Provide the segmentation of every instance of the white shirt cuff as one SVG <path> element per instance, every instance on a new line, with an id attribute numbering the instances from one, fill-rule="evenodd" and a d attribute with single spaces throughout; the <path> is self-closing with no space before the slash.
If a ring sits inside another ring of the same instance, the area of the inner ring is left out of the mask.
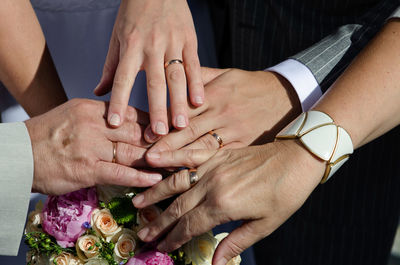
<path id="1" fill-rule="evenodd" d="M 303 64 L 296 60 L 292 59 L 288 59 L 274 66 L 265 70 L 275 72 L 281 75 L 289 81 L 294 88 L 298 96 L 302 106 L 302 109 L 304 112 L 309 110 L 319 99 L 323 95 L 319 85 L 311 71 Z"/>

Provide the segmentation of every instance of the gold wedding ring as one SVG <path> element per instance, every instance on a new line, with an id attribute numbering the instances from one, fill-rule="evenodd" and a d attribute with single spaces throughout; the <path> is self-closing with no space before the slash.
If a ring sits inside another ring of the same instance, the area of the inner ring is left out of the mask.
<path id="1" fill-rule="evenodd" d="M 117 151 L 116 153 L 116 147 L 117 143 L 116 142 L 112 142 L 113 144 L 113 154 L 112 163 L 116 163 L 116 155 Z"/>
<path id="2" fill-rule="evenodd" d="M 183 61 L 180 59 L 173 59 L 169 61 L 164 64 L 164 67 L 165 69 L 169 66 L 173 64 L 183 64 Z"/>
<path id="3" fill-rule="evenodd" d="M 197 174 L 197 169 L 193 168 L 194 169 L 190 169 L 188 170 L 189 176 L 189 181 L 191 186 L 195 185 L 198 181 L 199 180 L 199 176 Z"/>
<path id="4" fill-rule="evenodd" d="M 212 130 L 208 132 L 208 133 L 214 137 L 217 141 L 219 145 L 219 148 L 223 147 L 223 141 L 221 137 Z"/>

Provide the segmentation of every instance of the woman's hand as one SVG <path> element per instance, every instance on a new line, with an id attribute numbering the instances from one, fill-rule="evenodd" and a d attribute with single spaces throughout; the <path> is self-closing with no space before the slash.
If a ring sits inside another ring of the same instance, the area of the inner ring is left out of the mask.
<path id="1" fill-rule="evenodd" d="M 188 84 L 190 101 L 195 106 L 203 105 L 204 98 L 204 90 L 201 78 L 200 65 L 197 52 L 197 41 L 196 34 L 190 11 L 186 0 L 166 0 L 162 1 L 156 0 L 122 0 L 118 15 L 110 41 L 110 45 L 101 80 L 94 92 L 97 95 L 103 95 L 112 90 L 108 120 L 111 126 L 117 127 L 125 120 L 125 113 L 132 87 L 137 74 L 141 70 L 146 70 L 150 117 L 152 131 L 158 135 L 164 135 L 168 133 L 168 125 L 166 99 L 166 83 L 168 83 L 171 105 L 172 123 L 175 128 L 185 128 L 188 124 L 187 110 L 188 106 L 186 89 Z M 174 59 L 182 60 L 184 64 L 171 64 L 164 69 L 164 64 Z"/>
<path id="2" fill-rule="evenodd" d="M 190 110 L 189 115 L 191 119 L 188 127 L 179 131 L 174 131 L 157 142 L 149 152 L 154 152 L 170 150 L 176 150 L 183 147 L 193 149 L 218 149 L 219 145 L 212 135 L 207 133 L 212 130 L 222 138 L 225 148 L 238 148 L 257 143 L 265 143 L 271 141 L 274 137 L 287 123 L 295 118 L 301 111 L 300 103 L 294 90 L 284 78 L 274 73 L 261 71 L 252 72 L 235 69 L 222 69 L 202 68 L 203 81 L 205 85 L 206 101 L 204 105 L 198 108 Z M 149 142 L 154 142 L 158 139 L 148 127 L 145 131 L 145 139 Z"/>
<path id="3" fill-rule="evenodd" d="M 244 220 L 243 225 L 235 230 L 225 239 L 220 243 L 214 255 L 213 264 L 222 265 L 259 240 L 267 236 L 276 229 L 301 206 L 320 181 L 325 168 L 325 164 L 313 156 L 294 140 L 279 142 L 274 142 L 261 146 L 247 147 L 242 149 L 211 151 L 213 150 L 180 150 L 173 152 L 167 152 L 148 154 L 146 158 L 151 165 L 160 167 L 171 166 L 180 166 L 195 167 L 200 165 L 197 169 L 197 174 L 200 179 L 191 189 L 187 170 L 178 172 L 139 195 L 133 201 L 134 205 L 139 208 L 145 207 L 178 193 L 183 193 L 155 220 L 143 228 L 138 234 L 141 239 L 147 242 L 158 238 L 164 233 L 168 232 L 165 239 L 157 247 L 162 251 L 170 251 L 179 247 L 193 237 L 208 231 L 217 225 L 234 220 Z"/>

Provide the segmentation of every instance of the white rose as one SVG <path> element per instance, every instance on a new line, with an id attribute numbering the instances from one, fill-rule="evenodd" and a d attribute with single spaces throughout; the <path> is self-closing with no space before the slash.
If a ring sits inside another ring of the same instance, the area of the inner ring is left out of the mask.
<path id="1" fill-rule="evenodd" d="M 215 249 L 218 243 L 217 239 L 213 236 L 212 232 L 209 232 L 193 238 L 188 242 L 184 245 L 183 249 L 186 255 L 186 261 L 185 259 L 186 264 L 192 263 L 194 265 L 211 265 L 212 260 Z"/>
<path id="2" fill-rule="evenodd" d="M 135 251 L 137 244 L 136 239 L 136 235 L 132 230 L 128 229 L 122 229 L 121 233 L 119 234 L 118 235 L 114 249 L 114 259 L 118 262 L 120 262 L 125 259 L 129 259 L 130 257 L 130 253 Z"/>
<path id="3" fill-rule="evenodd" d="M 50 264 L 65 265 L 83 265 L 83 264 L 80 259 L 76 257 L 69 253 L 65 253 L 65 252 L 58 255 L 53 255 L 50 259 Z"/>
<path id="4" fill-rule="evenodd" d="M 241 262 L 241 256 L 239 255 L 235 257 L 230 260 L 226 265 L 239 265 Z M 221 233 L 216 235 L 215 234 L 215 238 L 217 239 L 217 242 L 218 240 L 217 247 L 218 245 L 225 237 L 229 235 L 229 233 Z"/>
<path id="5" fill-rule="evenodd" d="M 78 257 L 82 260 L 85 261 L 89 259 L 93 258 L 99 255 L 99 246 L 100 242 L 99 238 L 93 235 L 85 235 L 80 237 L 79 237 L 75 245 Z"/>
<path id="6" fill-rule="evenodd" d="M 118 226 L 112 215 L 108 209 L 104 209 L 100 210 L 99 209 L 95 209 L 92 213 L 91 218 L 91 225 L 96 232 L 100 235 L 104 237 L 104 239 L 108 242 L 110 242 L 113 237 L 120 232 L 122 228 Z"/>
<path id="7" fill-rule="evenodd" d="M 43 218 L 42 216 L 42 212 L 36 210 L 29 213 L 27 222 L 26 226 L 25 231 L 26 234 L 32 232 L 42 232 L 42 228 L 39 228 L 39 227 L 42 223 Z"/>
<path id="8" fill-rule="evenodd" d="M 154 205 L 151 205 L 144 208 L 138 210 L 137 218 L 138 230 L 138 231 L 142 228 L 147 224 L 154 220 L 159 216 L 160 216 L 162 212 L 161 208 L 158 207 Z"/>

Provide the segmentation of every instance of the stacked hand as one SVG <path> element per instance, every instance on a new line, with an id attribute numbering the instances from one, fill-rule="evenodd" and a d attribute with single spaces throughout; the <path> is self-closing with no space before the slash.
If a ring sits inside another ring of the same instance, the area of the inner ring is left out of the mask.
<path id="1" fill-rule="evenodd" d="M 166 101 L 166 84 L 168 84 L 171 105 L 172 123 L 175 128 L 185 128 L 188 123 L 187 111 L 188 107 L 186 90 L 188 85 L 190 101 L 195 107 L 203 104 L 204 98 L 203 86 L 201 79 L 200 65 L 197 53 L 197 39 L 190 11 L 186 0 L 168 0 L 164 1 L 154 0 L 141 1 L 133 0 L 122 0 L 110 42 L 110 45 L 101 80 L 95 91 L 95 95 L 102 95 L 112 90 L 108 120 L 109 124 L 115 127 L 120 126 L 125 119 L 128 102 L 132 86 L 139 70 L 145 70 L 147 77 L 147 86 L 151 126 L 152 131 L 158 135 L 166 135 L 168 131 L 168 125 Z M 182 61 L 183 63 L 168 64 L 171 60 Z"/>
<path id="2" fill-rule="evenodd" d="M 146 158 L 150 164 L 157 167 L 176 166 L 197 167 L 197 174 L 200 180 L 191 188 L 187 169 L 176 173 L 134 198 L 133 202 L 136 207 L 141 208 L 158 202 L 178 193 L 182 193 L 158 218 L 143 228 L 138 234 L 143 241 L 151 241 L 158 238 L 163 234 L 168 233 L 158 247 L 161 251 L 170 251 L 179 247 L 193 237 L 209 231 L 217 225 L 234 220 L 244 220 L 242 226 L 233 231 L 218 247 L 213 258 L 213 264 L 219 265 L 224 264 L 253 244 L 271 233 L 299 208 L 320 181 L 325 168 L 325 164 L 313 156 L 301 146 L 294 141 L 275 142 L 264 145 L 232 150 L 182 150 L 148 154 Z"/>
<path id="3" fill-rule="evenodd" d="M 126 121 L 121 127 L 114 129 L 108 127 L 105 118 L 107 107 L 106 103 L 97 101 L 78 99 L 74 99 L 42 115 L 26 121 L 26 125 L 31 138 L 34 161 L 34 171 L 33 190 L 47 194 L 64 194 L 81 188 L 93 186 L 97 184 L 105 184 L 129 186 L 151 186 L 161 180 L 161 175 L 132 168 L 132 166 L 138 168 L 145 166 L 145 162 L 143 156 L 148 146 L 142 139 L 144 124 L 148 125 L 148 119 L 146 115 L 130 107 L 126 110 Z M 113 159 L 117 163 L 112 163 Z"/>
<path id="4" fill-rule="evenodd" d="M 301 108 L 294 90 L 285 79 L 273 73 L 261 71 L 252 72 L 235 69 L 220 69 L 202 68 L 202 75 L 205 88 L 206 100 L 203 106 L 189 110 L 190 123 L 186 129 L 173 131 L 153 145 L 149 152 L 176 150 L 183 147 L 187 149 L 218 149 L 219 145 L 212 135 L 207 133 L 212 130 L 223 139 L 224 148 L 237 148 L 256 143 L 263 143 L 271 141 L 275 135 L 279 131 L 290 121 L 301 113 Z M 153 134 L 148 127 L 145 131 L 145 140 L 152 144 L 160 138 Z"/>

